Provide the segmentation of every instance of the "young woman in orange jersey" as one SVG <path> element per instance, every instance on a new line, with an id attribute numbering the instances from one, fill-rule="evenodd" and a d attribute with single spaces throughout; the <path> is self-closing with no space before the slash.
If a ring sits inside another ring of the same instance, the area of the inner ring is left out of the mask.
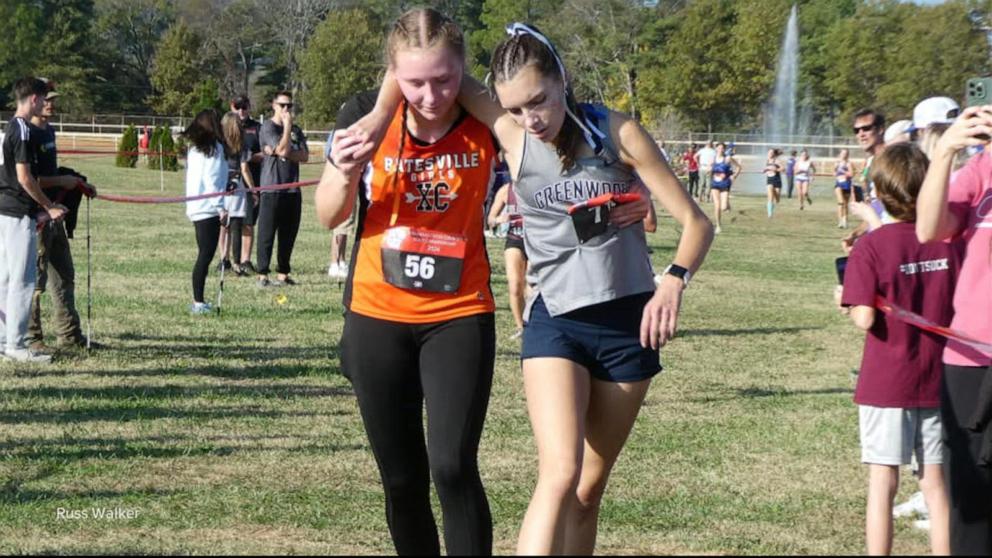
<path id="1" fill-rule="evenodd" d="M 499 105 L 474 81 L 466 79 L 459 102 L 494 131 L 506 155 L 525 228 L 524 241 L 530 262 L 529 279 L 536 293 L 527 304 L 521 357 L 528 409 L 538 448 L 539 464 L 538 482 L 521 530 L 517 549 L 520 554 L 588 554 L 594 550 L 599 505 L 610 471 L 632 427 L 653 375 L 660 371 L 658 348 L 674 335 L 683 289 L 702 261 L 712 239 L 713 227 L 675 178 L 652 139 L 635 121 L 601 107 L 577 105 L 569 88 L 564 67 L 549 41 L 529 25 L 515 24 L 507 28 L 512 36 L 493 53 L 491 70 Z M 641 221 L 647 212 L 647 192 L 639 192 L 638 177 L 685 230 L 672 265 L 667 268 L 656 288 L 642 226 L 627 226 Z M 374 125 L 361 132 L 375 138 Z M 365 148 L 354 144 L 350 147 L 356 154 Z"/>
<path id="2" fill-rule="evenodd" d="M 357 158 L 339 119 L 329 159 L 316 194 L 317 215 L 324 226 L 333 228 L 349 216 L 357 194 L 360 204 L 357 236 L 345 292 L 345 324 L 340 347 L 342 370 L 352 383 L 384 486 L 389 529 L 398 554 L 440 554 L 440 545 L 430 502 L 430 482 L 433 478 L 442 509 L 446 550 L 453 555 L 492 554 L 492 520 L 477 466 L 477 452 L 489 399 L 495 355 L 494 303 L 489 283 L 490 271 L 483 237 L 483 207 L 496 158 L 496 147 L 486 126 L 463 111 L 456 102 L 464 67 L 464 39 L 456 24 L 432 9 L 408 11 L 394 25 L 387 39 L 387 61 L 404 100 L 396 110 L 373 111 L 366 117 L 385 125 L 386 134 L 366 165 L 367 156 Z M 426 442 L 422 415 L 427 412 Z"/>

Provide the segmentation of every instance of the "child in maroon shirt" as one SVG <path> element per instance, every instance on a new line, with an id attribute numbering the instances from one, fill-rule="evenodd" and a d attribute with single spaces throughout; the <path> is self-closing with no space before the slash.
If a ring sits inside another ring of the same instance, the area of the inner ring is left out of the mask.
<path id="1" fill-rule="evenodd" d="M 915 453 L 919 467 L 919 481 L 930 515 L 932 552 L 941 555 L 949 554 L 948 503 L 942 469 L 942 434 L 940 418 L 940 384 L 944 339 L 875 311 L 876 296 L 941 325 L 949 325 L 953 314 L 951 303 L 960 257 L 957 246 L 943 242 L 919 244 L 915 231 L 915 201 L 926 174 L 928 159 L 917 146 L 906 143 L 892 146 L 875 158 L 871 174 L 880 199 L 895 221 L 863 237 L 853 248 L 846 269 L 842 299 L 856 325 L 868 332 L 854 399 L 858 405 L 863 462 L 869 465 L 869 488 L 866 522 L 868 554 L 889 554 L 892 542 L 892 504 L 898 487 L 899 465 L 908 465 Z"/>

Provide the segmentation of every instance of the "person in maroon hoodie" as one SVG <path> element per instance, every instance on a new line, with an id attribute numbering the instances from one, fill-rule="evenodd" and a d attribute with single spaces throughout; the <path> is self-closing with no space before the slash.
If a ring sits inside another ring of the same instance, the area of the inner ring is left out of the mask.
<path id="1" fill-rule="evenodd" d="M 940 325 L 949 326 L 953 313 L 951 302 L 961 259 L 960 245 L 944 242 L 921 244 L 915 235 L 916 199 L 928 170 L 928 157 L 913 143 L 894 145 L 876 157 L 870 174 L 879 197 L 894 221 L 865 236 L 854 246 L 846 267 L 841 305 L 850 308 L 850 316 L 856 325 L 867 332 L 854 400 L 859 406 L 859 415 L 862 462 L 869 466 L 869 488 L 866 519 L 867 551 L 871 555 L 890 554 L 892 545 L 892 504 L 898 488 L 899 466 L 910 464 L 913 454 L 917 458 L 919 481 L 930 515 L 932 553 L 943 556 L 949 553 L 949 507 L 942 467 L 943 459 L 940 393 L 944 339 L 876 311 L 876 298 L 920 315 Z"/>

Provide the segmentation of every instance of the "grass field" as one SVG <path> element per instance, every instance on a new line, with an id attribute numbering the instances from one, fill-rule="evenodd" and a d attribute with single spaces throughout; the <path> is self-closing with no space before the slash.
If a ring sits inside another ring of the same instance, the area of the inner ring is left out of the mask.
<path id="1" fill-rule="evenodd" d="M 0 363 L 0 553 L 187 554 L 391 553 L 378 477 L 348 382 L 339 374 L 336 347 L 342 328 L 341 288 L 325 276 L 330 236 L 316 224 L 309 189 L 294 261 L 301 286 L 259 292 L 251 280 L 227 277 L 222 318 L 189 316 L 189 273 L 196 253 L 193 231 L 181 205 L 140 206 L 93 202 L 93 337 L 110 348 L 90 355 L 65 355 L 52 366 L 21 369 Z M 840 239 L 827 186 L 819 185 L 815 204 L 804 213 L 789 199 L 772 221 L 764 216 L 764 199 L 739 197 L 705 263 L 686 292 L 679 336 L 661 355 L 667 370 L 655 380 L 607 492 L 601 519 L 600 554 L 861 554 L 866 474 L 859 462 L 856 409 L 850 399 L 863 336 L 832 309 L 833 267 Z M 496 552 L 510 553 L 535 480 L 536 458 L 524 405 L 516 341 L 511 341 L 500 243 L 490 241 L 499 335 L 496 377 L 479 460 L 494 516 Z M 105 192 L 158 195 L 158 172 L 114 169 L 110 158 L 65 158 L 63 164 L 77 167 Z M 656 268 L 669 263 L 678 236 L 673 220 L 662 213 L 658 232 L 650 237 Z M 896 528 L 895 553 L 927 553 L 926 536 L 901 519 Z M 85 315 L 85 221 L 81 219 L 74 246 L 80 311 Z M 59 518 L 59 511 L 90 511 L 94 508 L 122 508 L 138 514 L 131 519 Z M 165 178 L 169 195 L 182 192 L 182 173 Z M 213 269 L 207 283 L 208 298 L 215 296 L 218 276 Z M 912 492 L 912 479 L 903 478 L 900 499 Z M 304 177 L 315 177 L 320 166 L 307 166 Z"/>

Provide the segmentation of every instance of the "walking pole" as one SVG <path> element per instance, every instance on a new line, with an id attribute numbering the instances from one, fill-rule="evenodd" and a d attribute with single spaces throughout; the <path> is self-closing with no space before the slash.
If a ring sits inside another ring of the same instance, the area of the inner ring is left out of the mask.
<path id="1" fill-rule="evenodd" d="M 218 318 L 221 314 L 221 308 L 224 285 L 225 270 L 224 259 L 226 255 L 226 249 L 224 254 L 221 255 L 220 274 L 219 288 L 217 298 L 216 310 Z M 228 242 L 230 242 L 230 238 L 228 238 Z"/>
<path id="2" fill-rule="evenodd" d="M 86 224 L 87 234 L 86 238 L 87 258 L 87 350 L 91 350 L 92 336 L 92 292 L 91 285 L 92 269 L 91 246 L 90 208 L 90 197 L 86 195 Z"/>

